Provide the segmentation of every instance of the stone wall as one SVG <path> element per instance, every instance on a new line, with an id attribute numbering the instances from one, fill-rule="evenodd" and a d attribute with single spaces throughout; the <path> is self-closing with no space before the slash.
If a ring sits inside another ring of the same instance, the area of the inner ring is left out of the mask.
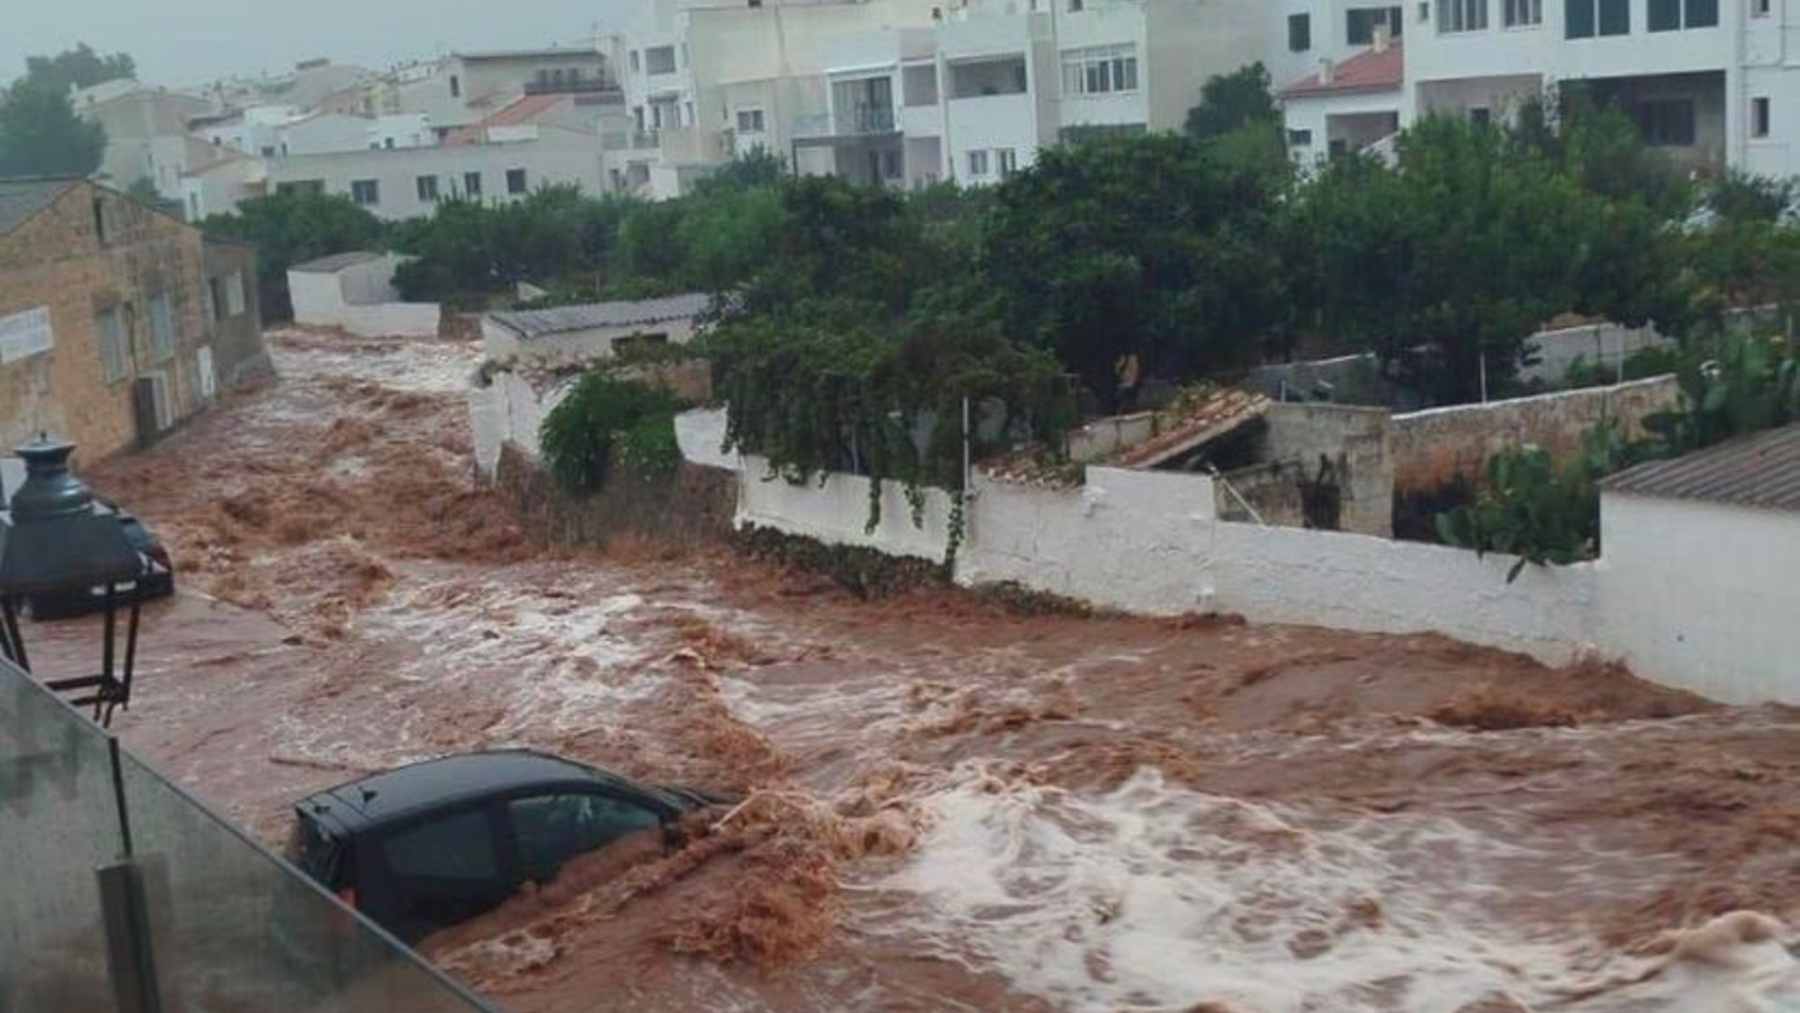
<path id="1" fill-rule="evenodd" d="M 166 395 L 171 426 L 205 406 L 200 392 L 198 352 L 208 338 L 204 315 L 202 239 L 198 230 L 109 190 L 85 183 L 70 187 L 45 210 L 0 239 L 0 317 L 46 307 L 55 343 L 50 351 L 0 365 L 0 447 L 13 447 L 41 429 L 77 442 L 81 458 L 92 462 L 156 437 L 156 432 L 139 433 L 132 400 L 135 379 L 157 377 Z M 109 381 L 103 372 L 97 315 L 116 309 L 128 336 L 129 360 L 124 376 Z M 158 355 L 152 345 L 149 300 L 158 293 L 168 294 L 175 331 L 173 352 Z"/>
<path id="2" fill-rule="evenodd" d="M 1389 415 L 1386 409 L 1322 403 L 1295 403 L 1270 405 L 1253 451 L 1261 464 L 1226 476 L 1268 524 L 1345 531 L 1386 537 L 1392 533 L 1393 466 L 1389 450 Z M 1236 501 L 1226 493 L 1219 501 L 1221 516 L 1235 519 Z"/>
<path id="3" fill-rule="evenodd" d="M 723 539 L 731 533 L 737 505 L 737 473 L 684 461 L 672 477 L 647 481 L 624 469 L 613 469 L 605 487 L 589 496 L 573 496 L 563 491 L 537 461 L 509 445 L 501 451 L 495 479 L 496 487 L 514 503 L 527 530 L 557 545 L 602 545 L 622 534 L 643 535 L 685 545 Z"/>
<path id="4" fill-rule="evenodd" d="M 221 287 L 228 287 L 232 276 L 237 276 L 243 297 L 243 307 L 240 313 L 230 313 L 229 294 L 215 309 L 210 341 L 215 372 L 220 387 L 229 388 L 272 371 L 272 366 L 262 339 L 261 314 L 254 247 L 235 243 L 205 242 L 203 249 L 204 272 L 210 286 L 216 279 Z"/>
<path id="5" fill-rule="evenodd" d="M 1675 377 L 1664 376 L 1611 387 L 1564 392 L 1498 402 L 1434 409 L 1392 417 L 1389 435 L 1396 495 L 1427 494 L 1449 485 L 1458 474 L 1478 483 L 1486 473 L 1486 460 L 1508 446 L 1532 443 L 1547 450 L 1558 463 L 1573 460 L 1581 451 L 1582 435 L 1608 417 L 1621 420 L 1628 438 L 1644 436 L 1643 418 L 1678 406 L 1679 387 Z"/>

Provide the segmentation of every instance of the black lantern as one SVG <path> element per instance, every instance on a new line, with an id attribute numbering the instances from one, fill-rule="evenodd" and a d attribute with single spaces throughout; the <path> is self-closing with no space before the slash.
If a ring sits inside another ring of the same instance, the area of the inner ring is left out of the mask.
<path id="1" fill-rule="evenodd" d="M 26 479 L 0 514 L 0 654 L 30 672 L 28 655 L 18 621 L 25 601 L 58 595 L 103 598 L 104 636 L 100 674 L 44 682 L 53 691 L 78 694 L 72 704 L 93 707 L 95 720 L 109 725 L 114 709 L 129 703 L 139 621 L 138 583 L 149 573 L 149 561 L 129 542 L 118 512 L 102 503 L 68 470 L 73 444 L 51 441 L 43 435 L 16 452 L 26 463 Z M 128 595 L 131 604 L 121 668 L 116 650 L 118 605 Z"/>

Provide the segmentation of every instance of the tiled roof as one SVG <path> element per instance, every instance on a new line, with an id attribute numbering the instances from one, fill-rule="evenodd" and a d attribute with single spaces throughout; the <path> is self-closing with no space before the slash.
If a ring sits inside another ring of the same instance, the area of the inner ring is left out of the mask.
<path id="1" fill-rule="evenodd" d="M 1281 97 L 1289 98 L 1371 91 L 1398 90 L 1402 86 L 1404 71 L 1403 45 L 1396 40 L 1381 52 L 1370 49 L 1336 65 L 1330 83 L 1322 82 L 1320 74 L 1316 73 L 1289 86 L 1281 92 Z"/>
<path id="2" fill-rule="evenodd" d="M 1650 462 L 1622 472 L 1603 483 L 1606 491 L 1665 498 L 1685 499 L 1800 512 L 1800 422 L 1775 430 L 1739 438 L 1718 446 L 1670 460 Z"/>
<path id="3" fill-rule="evenodd" d="M 487 129 L 491 127 L 527 124 L 553 109 L 568 96 L 557 94 L 523 96 L 474 124 L 454 130 L 442 142 L 447 145 L 468 145 L 481 143 Z"/>
<path id="4" fill-rule="evenodd" d="M 1269 397 L 1229 387 L 1185 404 L 1179 404 L 1169 412 L 1178 416 L 1167 428 L 1148 440 L 1130 447 L 1116 455 L 1112 463 L 1125 468 L 1151 469 L 1190 452 L 1234 431 L 1266 414 L 1271 403 Z"/>
<path id="5" fill-rule="evenodd" d="M 328 256 L 289 267 L 290 272 L 327 274 L 336 272 L 348 267 L 382 258 L 383 254 L 367 251 L 352 251 Z"/>
<path id="6" fill-rule="evenodd" d="M 0 236 L 9 233 L 45 209 L 67 190 L 81 181 L 73 178 L 57 179 L 0 179 Z"/>
<path id="7" fill-rule="evenodd" d="M 706 308 L 711 297 L 700 293 L 691 293 L 661 299 L 599 303 L 530 310 L 489 313 L 490 318 L 525 338 L 590 329 L 631 327 L 697 317 Z"/>

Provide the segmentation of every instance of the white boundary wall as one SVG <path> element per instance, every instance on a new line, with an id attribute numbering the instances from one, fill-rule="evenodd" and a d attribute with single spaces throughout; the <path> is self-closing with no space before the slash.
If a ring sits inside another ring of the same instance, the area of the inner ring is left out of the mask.
<path id="1" fill-rule="evenodd" d="M 395 270 L 404 258 L 391 255 L 354 264 L 335 272 L 289 271 L 288 280 L 295 324 L 340 328 L 359 337 L 434 337 L 439 333 L 441 309 L 437 303 L 401 303 L 390 282 Z"/>
<path id="2" fill-rule="evenodd" d="M 1505 580 L 1515 558 L 1365 536 L 1219 521 L 1212 480 L 1204 476 L 1091 467 L 1081 489 L 1048 489 L 976 476 L 955 578 L 964 585 L 1011 581 L 1029 588 L 1137 613 L 1169 615 L 1208 610 L 1240 614 L 1250 620 L 1396 634 L 1432 632 L 1562 665 L 1586 653 L 1625 659 L 1643 677 L 1736 704 L 1773 700 L 1800 704 L 1800 586 L 1790 578 L 1800 561 L 1800 520 L 1785 515 L 1606 496 L 1607 557 L 1596 563 L 1550 568 L 1527 566 L 1514 583 Z M 720 453 L 725 417 L 717 411 L 680 415 L 676 429 L 684 454 L 693 462 L 740 472 L 739 522 L 905 556 L 943 559 L 951 495 L 930 489 L 923 528 L 915 527 L 899 485 L 884 491 L 882 523 L 866 533 L 868 481 L 842 474 L 804 486 L 766 479 L 767 462 Z"/>

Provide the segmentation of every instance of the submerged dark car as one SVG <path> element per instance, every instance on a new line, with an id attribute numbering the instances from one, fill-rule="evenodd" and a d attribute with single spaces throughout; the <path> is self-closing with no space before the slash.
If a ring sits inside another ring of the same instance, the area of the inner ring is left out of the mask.
<path id="1" fill-rule="evenodd" d="M 138 518 L 108 501 L 100 500 L 102 507 L 111 510 L 121 525 L 128 542 L 146 561 L 146 574 L 134 584 L 119 588 L 116 594 L 121 605 L 135 600 L 146 601 L 174 594 L 175 583 L 173 562 L 164 545 Z M 74 617 L 102 610 L 105 605 L 105 588 L 90 589 L 29 596 L 28 604 L 33 617 L 42 620 L 54 620 Z"/>
<path id="2" fill-rule="evenodd" d="M 576 762 L 529 750 L 507 750 L 460 755 L 409 765 L 320 792 L 300 802 L 289 856 L 306 874 L 407 943 L 498 906 L 528 882 L 551 882 L 565 862 L 635 834 L 654 831 L 671 846 L 674 825 L 683 814 L 706 805 L 730 803 L 730 798 L 692 790 L 646 785 Z"/>

